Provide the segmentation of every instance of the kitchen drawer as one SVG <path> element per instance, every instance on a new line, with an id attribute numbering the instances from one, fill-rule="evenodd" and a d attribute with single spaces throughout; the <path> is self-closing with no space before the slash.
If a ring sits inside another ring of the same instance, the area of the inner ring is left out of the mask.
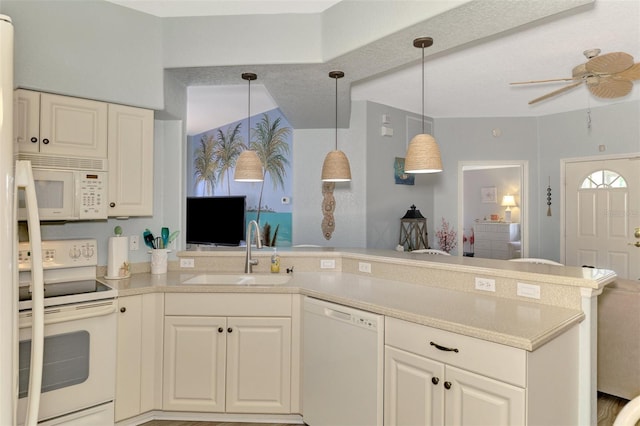
<path id="1" fill-rule="evenodd" d="M 260 294 L 256 293 L 246 294 L 214 293 L 166 293 L 165 298 L 165 316 L 253 316 L 279 316 L 290 317 L 292 310 L 292 300 L 290 294 Z"/>
<path id="2" fill-rule="evenodd" d="M 526 382 L 526 351 L 430 327 L 392 318 L 386 316 L 385 327 L 385 345 L 393 346 L 438 361 L 518 386 L 524 387 Z M 454 348 L 458 351 L 446 351 L 438 349 L 434 344 L 449 348 Z"/>

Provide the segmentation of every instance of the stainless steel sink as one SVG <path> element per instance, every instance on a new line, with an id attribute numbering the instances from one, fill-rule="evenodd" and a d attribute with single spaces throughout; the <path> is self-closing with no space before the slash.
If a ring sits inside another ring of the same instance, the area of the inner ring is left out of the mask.
<path id="1" fill-rule="evenodd" d="M 290 275 L 277 274 L 214 274 L 207 273 L 198 275 L 183 281 L 183 284 L 190 285 L 280 285 L 285 284 L 290 281 L 291 277 Z"/>

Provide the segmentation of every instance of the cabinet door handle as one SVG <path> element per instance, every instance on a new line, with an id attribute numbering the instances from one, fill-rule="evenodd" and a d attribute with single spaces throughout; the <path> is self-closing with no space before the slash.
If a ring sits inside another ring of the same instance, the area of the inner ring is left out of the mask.
<path id="1" fill-rule="evenodd" d="M 445 351 L 449 351 L 457 353 L 460 351 L 456 348 L 451 348 L 443 346 L 440 345 L 432 341 L 430 343 L 431 346 L 435 346 L 438 350 Z"/>
<path id="2" fill-rule="evenodd" d="M 432 379 L 431 380 L 433 385 L 437 385 L 439 382 L 439 378 L 437 377 L 432 377 Z"/>
<path id="3" fill-rule="evenodd" d="M 49 144 L 49 139 L 45 138 L 43 140 L 44 145 L 45 144 Z"/>
<path id="4" fill-rule="evenodd" d="M 219 333 L 222 333 L 224 331 L 223 327 L 219 327 L 218 330 Z"/>
<path id="5" fill-rule="evenodd" d="M 34 137 L 31 137 L 30 141 L 33 143 L 37 143 L 38 142 L 38 138 Z"/>
<path id="6" fill-rule="evenodd" d="M 449 390 L 450 388 L 451 390 L 452 384 L 452 383 L 448 381 L 445 381 L 444 384 L 445 389 Z"/>
<path id="7" fill-rule="evenodd" d="M 125 313 L 126 311 L 126 307 L 121 307 L 120 310 L 121 313 Z"/>
<path id="8" fill-rule="evenodd" d="M 108 205 L 113 208 L 113 206 L 114 208 L 116 204 L 113 202 L 112 202 Z"/>
<path id="9" fill-rule="evenodd" d="M 231 333 L 233 330 L 230 326 L 227 330 L 228 333 Z"/>

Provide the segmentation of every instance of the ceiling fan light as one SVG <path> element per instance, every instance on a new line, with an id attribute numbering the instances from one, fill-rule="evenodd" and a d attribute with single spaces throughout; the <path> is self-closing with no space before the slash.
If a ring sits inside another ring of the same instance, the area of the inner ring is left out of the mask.
<path id="1" fill-rule="evenodd" d="M 405 173 L 437 173 L 443 170 L 440 151 L 439 147 L 434 137 L 428 134 L 418 134 L 410 141 L 405 160 Z"/>
<path id="2" fill-rule="evenodd" d="M 244 182 L 260 182 L 264 180 L 262 164 L 256 152 L 252 150 L 244 150 L 239 156 L 236 163 L 234 175 L 234 180 Z"/>
<path id="3" fill-rule="evenodd" d="M 350 162 L 344 152 L 337 150 L 329 152 L 325 158 L 322 169 L 321 180 L 327 182 L 345 182 L 351 180 Z"/>

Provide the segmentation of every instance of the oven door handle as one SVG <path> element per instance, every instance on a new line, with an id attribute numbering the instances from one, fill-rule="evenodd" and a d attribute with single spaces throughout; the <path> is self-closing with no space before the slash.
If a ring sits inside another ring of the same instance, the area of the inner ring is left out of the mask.
<path id="1" fill-rule="evenodd" d="M 100 303 L 95 303 L 88 305 L 70 306 L 49 308 L 45 310 L 45 317 L 44 321 L 45 325 L 81 320 L 83 319 L 108 315 L 112 314 L 116 312 L 116 305 L 114 300 Z M 19 328 L 26 328 L 31 326 L 31 312 L 20 314 L 19 323 Z"/>

